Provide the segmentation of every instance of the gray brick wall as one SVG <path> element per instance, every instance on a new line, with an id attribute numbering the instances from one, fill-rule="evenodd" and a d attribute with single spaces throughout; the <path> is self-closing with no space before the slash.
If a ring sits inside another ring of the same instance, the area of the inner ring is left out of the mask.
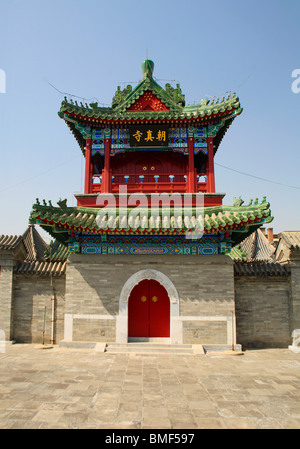
<path id="1" fill-rule="evenodd" d="M 241 276 L 235 278 L 235 295 L 236 309 L 237 331 L 237 342 L 248 348 L 273 347 L 287 347 L 291 342 L 290 319 L 290 313 L 289 278 L 284 276 L 271 276 L 267 277 L 263 276 Z"/>
<path id="2" fill-rule="evenodd" d="M 221 321 L 222 322 L 214 321 L 184 321 L 183 326 L 183 344 L 227 344 L 227 322 Z"/>
<path id="3" fill-rule="evenodd" d="M 233 262 L 226 256 L 106 256 L 72 255 L 67 266 L 66 289 L 66 313 L 76 315 L 108 315 L 116 316 L 119 312 L 119 301 L 121 290 L 128 279 L 138 271 L 151 268 L 161 272 L 171 280 L 177 289 L 180 300 L 179 312 L 182 317 L 196 316 L 207 317 L 231 316 L 234 309 L 234 291 Z M 108 320 L 105 326 L 102 320 L 94 319 L 90 320 L 82 317 L 73 319 L 73 338 L 88 341 L 113 341 L 116 337 L 114 320 Z M 188 342 L 198 343 L 203 336 L 205 343 L 227 343 L 227 333 L 226 322 L 207 323 L 194 321 L 190 321 L 188 324 L 183 321 L 183 339 Z M 218 328 L 223 330 L 217 332 Z"/>
<path id="4" fill-rule="evenodd" d="M 286 347 L 292 343 L 291 332 L 296 328 L 300 328 L 300 266 L 298 260 L 294 260 L 291 266 L 291 276 L 280 276 L 258 277 L 236 276 L 234 280 L 232 261 L 226 256 L 101 256 L 86 256 L 76 255 L 71 257 L 67 267 L 67 277 L 53 278 L 56 291 L 55 312 L 55 339 L 56 343 L 64 339 L 64 319 L 65 313 L 74 315 L 72 332 L 74 340 L 89 341 L 116 341 L 116 320 L 119 310 L 119 299 L 122 288 L 130 276 L 143 269 L 152 268 L 165 274 L 175 285 L 180 299 L 179 314 L 182 321 L 183 343 L 196 343 L 216 344 L 227 343 L 228 324 L 226 320 L 235 309 L 237 325 L 237 342 L 247 347 Z M 13 276 L 13 260 L 2 260 L 0 280 L 0 331 L 4 331 L 7 340 L 14 339 L 19 342 L 42 343 L 45 306 L 46 310 L 45 342 L 50 343 L 52 289 L 49 277 L 27 276 Z"/>
<path id="5" fill-rule="evenodd" d="M 290 291 L 291 297 L 291 330 L 300 329 L 300 250 L 292 252 L 290 268 L 291 268 L 291 287 Z"/>
<path id="6" fill-rule="evenodd" d="M 12 340 L 12 321 L 13 313 L 12 296 L 13 274 L 13 261 L 8 259 L 4 260 L 0 258 L 0 265 L 1 269 L 0 274 L 0 338 L 3 338 L 8 341 Z"/>
<path id="7" fill-rule="evenodd" d="M 66 313 L 89 314 L 104 314 L 114 315 L 118 313 L 118 304 L 121 286 L 120 272 L 117 280 L 115 275 L 116 269 L 113 265 L 99 264 L 89 264 L 81 263 L 79 264 L 67 264 L 66 295 Z"/>
<path id="8" fill-rule="evenodd" d="M 41 277 L 41 276 L 23 276 L 15 276 L 14 283 L 14 312 L 13 335 L 14 339 L 18 342 L 35 343 L 42 343 L 44 329 L 45 329 L 44 338 L 44 342 L 49 344 L 51 337 L 52 304 L 51 300 L 53 293 L 50 276 Z M 56 343 L 63 339 L 64 329 L 64 316 L 65 276 L 58 278 L 53 278 L 53 286 L 55 290 L 54 338 Z M 45 318 L 45 327 L 44 324 L 44 316 Z"/>
<path id="9" fill-rule="evenodd" d="M 79 318 L 81 319 L 74 318 L 73 323 L 73 340 L 76 341 L 102 342 L 115 342 L 116 328 L 115 324 L 115 320 L 111 319 L 110 320 L 100 319 L 91 319 Z"/>

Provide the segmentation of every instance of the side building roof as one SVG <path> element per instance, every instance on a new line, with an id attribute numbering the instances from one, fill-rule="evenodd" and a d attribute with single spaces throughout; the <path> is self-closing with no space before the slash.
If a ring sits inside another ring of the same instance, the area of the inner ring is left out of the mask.
<path id="1" fill-rule="evenodd" d="M 246 260 L 249 261 L 255 260 L 266 261 L 270 262 L 275 260 L 274 254 L 275 252 L 275 248 L 269 241 L 261 229 L 258 229 L 241 242 L 241 248 L 247 255 Z"/>
<path id="2" fill-rule="evenodd" d="M 279 236 L 279 244 L 269 241 L 262 229 L 258 229 L 239 244 L 233 248 L 229 256 L 235 261 L 234 270 L 236 276 L 288 276 L 290 272 L 289 262 L 291 250 L 300 250 L 300 232 L 296 231 L 292 232 L 282 232 Z"/>
<path id="3" fill-rule="evenodd" d="M 26 230 L 21 237 L 24 243 L 27 253 L 26 261 L 29 262 L 38 260 L 42 260 L 44 257 L 44 253 L 48 246 L 36 229 L 34 225 L 30 224 Z"/>
<path id="4" fill-rule="evenodd" d="M 16 248 L 23 240 L 22 236 L 12 235 L 0 235 L 0 250 L 10 251 L 16 249 Z"/>
<path id="5" fill-rule="evenodd" d="M 290 274 L 290 270 L 287 265 L 283 265 L 276 261 L 271 262 L 260 260 L 250 261 L 252 262 L 242 261 L 235 261 L 234 268 L 234 272 L 236 276 L 287 276 Z"/>
<path id="6" fill-rule="evenodd" d="M 290 260 L 293 253 L 300 251 L 300 231 L 282 231 L 278 236 L 279 239 L 278 242 L 275 254 L 275 258 L 281 263 L 288 263 Z"/>
<path id="7" fill-rule="evenodd" d="M 65 274 L 66 265 L 66 261 L 68 254 L 68 250 L 65 246 L 61 245 L 57 242 L 53 242 L 49 245 L 45 242 L 33 224 L 30 224 L 24 233 L 18 236 L 14 236 L 0 235 L 0 250 L 12 252 L 17 249 L 19 245 L 22 245 L 23 249 L 21 260 L 19 256 L 14 268 L 14 274 L 31 275 L 46 275 L 59 276 Z"/>
<path id="8" fill-rule="evenodd" d="M 300 231 L 284 231 L 279 234 L 279 238 L 282 238 L 285 242 L 289 249 L 294 250 L 300 250 Z"/>

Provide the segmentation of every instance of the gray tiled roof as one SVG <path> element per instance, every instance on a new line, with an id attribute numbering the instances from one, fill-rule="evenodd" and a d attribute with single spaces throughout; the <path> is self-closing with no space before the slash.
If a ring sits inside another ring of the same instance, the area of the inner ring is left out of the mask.
<path id="1" fill-rule="evenodd" d="M 33 261 L 31 262 L 21 262 L 16 265 L 14 269 L 14 274 L 20 275 L 46 275 L 59 276 L 65 273 L 66 267 L 66 261 L 53 262 L 49 261 Z"/>
<path id="2" fill-rule="evenodd" d="M 240 245 L 242 250 L 247 253 L 247 261 L 259 260 L 268 261 L 274 261 L 274 256 L 275 248 L 269 241 L 262 231 L 262 230 L 258 229 L 248 237 L 243 241 L 242 241 Z"/>
<path id="3" fill-rule="evenodd" d="M 26 262 L 29 262 L 39 260 L 43 260 L 45 251 L 48 246 L 33 225 L 29 225 L 27 229 L 22 236 L 26 250 L 28 255 L 27 254 Z"/>
<path id="4" fill-rule="evenodd" d="M 279 237 L 283 238 L 289 248 L 295 250 L 300 250 L 300 231 L 284 231 L 279 234 Z"/>
<path id="5" fill-rule="evenodd" d="M 26 261 L 42 260 L 44 256 L 44 253 L 47 247 L 47 245 L 33 225 L 29 225 L 25 232 L 21 235 L 15 236 L 0 235 L 0 249 L 8 251 L 14 250 L 21 242 L 23 242 L 27 254 Z"/>
<path id="6" fill-rule="evenodd" d="M 4 235 L 0 235 L 0 249 L 5 250 L 13 250 L 18 246 L 21 241 L 22 243 L 22 236 L 14 236 Z"/>
<path id="7" fill-rule="evenodd" d="M 17 236 L 0 235 L 0 250 L 11 251 L 15 249 L 20 244 L 24 244 L 26 257 L 25 255 L 23 262 L 18 262 L 14 268 L 14 274 L 31 275 L 35 274 L 38 275 L 48 275 L 59 276 L 65 273 L 66 265 L 66 261 L 68 254 L 68 249 L 57 244 L 54 247 L 56 251 L 54 255 L 50 254 L 50 258 L 47 258 L 45 253 L 48 248 L 48 246 L 33 225 L 29 225 L 23 235 Z"/>
<path id="8" fill-rule="evenodd" d="M 290 272 L 288 265 L 283 265 L 277 262 L 259 261 L 246 262 L 244 261 L 236 261 L 234 265 L 234 269 L 235 275 L 242 276 L 288 276 Z"/>

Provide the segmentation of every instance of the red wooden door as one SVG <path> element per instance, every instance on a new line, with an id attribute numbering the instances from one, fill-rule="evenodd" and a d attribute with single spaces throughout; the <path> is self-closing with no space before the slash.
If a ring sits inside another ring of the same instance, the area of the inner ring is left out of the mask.
<path id="1" fill-rule="evenodd" d="M 170 337 L 170 303 L 168 295 L 164 287 L 155 280 L 143 280 L 133 288 L 128 301 L 128 337 Z"/>
<path id="2" fill-rule="evenodd" d="M 150 300 L 150 337 L 170 337 L 170 303 L 169 298 L 167 292 L 163 286 L 158 282 L 154 280 L 150 280 L 149 284 L 150 294 L 149 292 Z"/>
<path id="3" fill-rule="evenodd" d="M 147 280 L 143 280 L 138 284 L 134 287 L 130 295 L 128 303 L 128 336 L 133 337 L 149 337 L 149 285 L 148 287 L 149 281 Z"/>

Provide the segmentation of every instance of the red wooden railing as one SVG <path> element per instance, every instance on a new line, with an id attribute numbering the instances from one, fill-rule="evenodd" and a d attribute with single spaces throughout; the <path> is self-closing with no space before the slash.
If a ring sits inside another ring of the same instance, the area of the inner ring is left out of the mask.
<path id="1" fill-rule="evenodd" d="M 187 177 L 182 173 L 173 175 L 169 175 L 169 173 L 161 173 L 158 175 L 148 174 L 142 175 L 129 173 L 127 174 L 116 174 L 112 176 L 112 180 L 111 189 L 112 193 L 119 193 L 119 185 L 126 185 L 128 194 L 129 193 L 139 192 L 148 193 L 176 192 L 183 193 L 187 192 Z M 93 180 L 91 188 L 93 193 L 101 193 L 102 189 L 102 175 L 93 175 Z M 196 174 L 195 177 L 196 192 L 207 192 L 207 182 L 198 182 Z"/>

